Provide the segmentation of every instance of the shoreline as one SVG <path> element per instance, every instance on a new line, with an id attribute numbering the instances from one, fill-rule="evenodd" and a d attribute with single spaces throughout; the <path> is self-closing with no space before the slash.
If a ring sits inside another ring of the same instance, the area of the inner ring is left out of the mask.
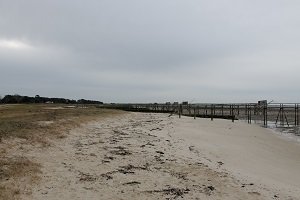
<path id="1" fill-rule="evenodd" d="M 244 178 L 254 181 L 271 188 L 279 193 L 283 193 L 288 196 L 294 192 L 295 198 L 300 196 L 300 177 L 297 172 L 300 166 L 300 143 L 297 141 L 275 132 L 275 130 L 261 127 L 256 124 L 249 124 L 239 121 L 232 123 L 225 120 L 216 120 L 212 122 L 201 119 L 195 123 L 186 117 L 186 123 L 181 120 L 177 120 L 179 132 L 182 132 L 181 128 L 182 124 L 187 123 L 197 124 L 197 130 L 190 128 L 189 131 L 186 130 L 185 140 L 199 147 L 201 151 L 211 155 L 209 159 L 215 161 L 223 159 L 224 165 L 223 167 L 237 177 Z M 200 131 L 201 128 L 205 130 Z"/>

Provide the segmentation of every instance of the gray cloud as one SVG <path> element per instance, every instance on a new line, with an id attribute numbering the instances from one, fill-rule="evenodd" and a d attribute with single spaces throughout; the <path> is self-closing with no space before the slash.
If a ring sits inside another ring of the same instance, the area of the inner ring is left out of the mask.
<path id="1" fill-rule="evenodd" d="M 23 1 L 11 0 L 1 0 L 0 5 L 0 60 L 1 78 L 0 95 L 15 93 L 30 95 L 60 96 L 71 98 L 87 98 L 98 99 L 108 102 L 139 102 L 192 100 L 196 102 L 211 102 L 254 101 L 264 98 L 280 101 L 299 101 L 300 97 L 299 91 L 300 53 L 300 19 L 299 15 L 300 3 L 294 0 L 287 1 L 273 0 L 255 1 L 221 0 L 211 2 L 191 0 L 186 1 L 176 0 L 155 1 L 145 0 L 131 0 L 123 1 L 113 0 L 91 1 L 74 0 L 46 1 L 32 0 Z"/>

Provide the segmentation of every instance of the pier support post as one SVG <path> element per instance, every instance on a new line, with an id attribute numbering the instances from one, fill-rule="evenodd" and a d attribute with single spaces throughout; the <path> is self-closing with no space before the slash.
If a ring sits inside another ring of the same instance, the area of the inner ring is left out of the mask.
<path id="1" fill-rule="evenodd" d="M 216 106 L 214 104 L 213 109 L 213 114 L 215 117 L 216 113 Z"/>
<path id="2" fill-rule="evenodd" d="M 222 118 L 224 115 L 224 105 L 222 104 L 221 108 Z"/>
<path id="3" fill-rule="evenodd" d="M 280 104 L 280 123 L 283 128 L 284 125 L 284 111 L 283 106 L 284 105 Z"/>
<path id="4" fill-rule="evenodd" d="M 295 126 L 299 126 L 299 105 L 297 104 L 295 104 Z"/>
<path id="5" fill-rule="evenodd" d="M 267 105 L 265 105 L 263 109 L 264 124 L 265 127 L 267 127 L 268 121 L 268 112 Z"/>
<path id="6" fill-rule="evenodd" d="M 297 126 L 297 104 L 295 104 L 294 113 L 295 111 L 294 116 L 295 121 L 294 125 Z"/>
<path id="7" fill-rule="evenodd" d="M 211 105 L 211 121 L 213 121 L 213 105 Z"/>
<path id="8" fill-rule="evenodd" d="M 248 123 L 251 124 L 251 105 L 248 105 L 246 106 L 247 110 L 246 108 L 247 112 L 247 115 Z"/>
<path id="9" fill-rule="evenodd" d="M 252 122 L 252 118 L 251 105 L 250 107 L 250 111 L 249 109 L 250 116 L 249 114 L 250 118 L 250 125 Z"/>

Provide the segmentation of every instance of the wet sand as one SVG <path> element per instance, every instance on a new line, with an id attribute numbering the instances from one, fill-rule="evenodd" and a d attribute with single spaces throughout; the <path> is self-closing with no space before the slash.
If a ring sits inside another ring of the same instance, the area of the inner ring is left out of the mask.
<path id="1" fill-rule="evenodd" d="M 216 120 L 212 122 L 208 119 L 196 119 L 184 117 L 179 120 L 176 115 L 170 117 L 166 114 L 136 113 L 128 113 L 112 118 L 108 118 L 87 124 L 73 130 L 64 138 L 56 141 L 48 148 L 32 148 L 26 153 L 31 160 L 42 165 L 39 183 L 32 186 L 32 191 L 22 195 L 22 199 L 209 199 L 229 199 L 300 199 L 300 172 L 300 145 L 296 142 L 285 140 L 274 134 L 270 130 L 240 122 L 233 122 L 225 120 Z"/>

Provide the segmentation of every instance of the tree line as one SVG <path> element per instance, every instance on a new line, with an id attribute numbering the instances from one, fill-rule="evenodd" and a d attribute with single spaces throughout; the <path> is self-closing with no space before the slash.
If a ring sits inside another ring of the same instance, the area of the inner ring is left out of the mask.
<path id="1" fill-rule="evenodd" d="M 14 95 L 7 95 L 2 98 L 0 96 L 0 103 L 4 104 L 21 103 L 53 103 L 58 104 L 56 103 L 69 104 L 102 104 L 104 103 L 100 101 L 81 99 L 77 100 L 62 98 L 56 98 L 42 97 L 38 95 L 34 96 L 36 97 L 23 96 L 16 94 Z"/>

